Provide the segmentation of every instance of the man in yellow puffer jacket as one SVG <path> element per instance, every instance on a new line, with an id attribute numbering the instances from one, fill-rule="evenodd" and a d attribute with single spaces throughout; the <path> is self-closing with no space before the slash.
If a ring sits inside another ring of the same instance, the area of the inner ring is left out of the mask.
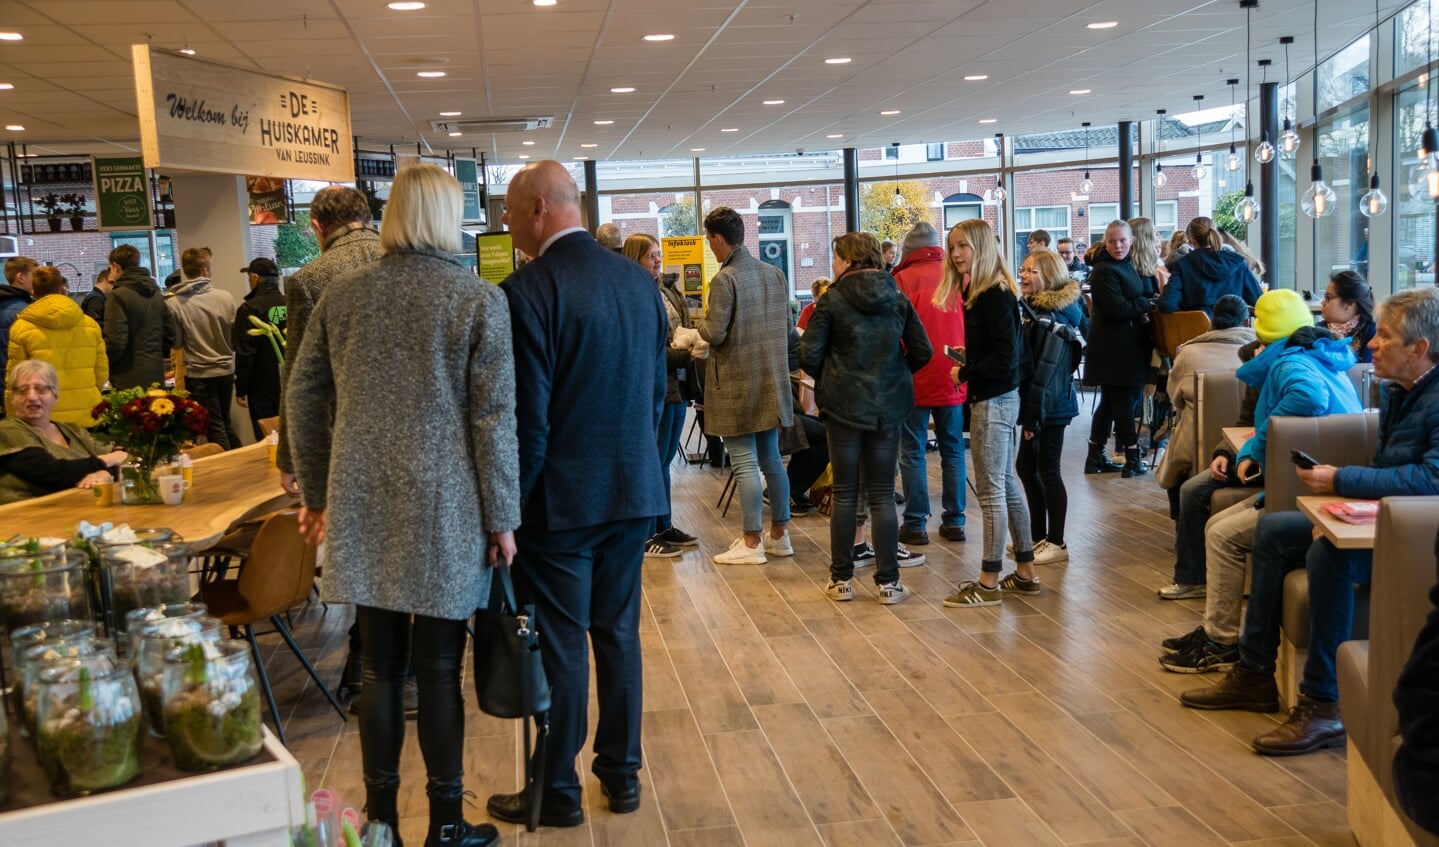
<path id="1" fill-rule="evenodd" d="M 37 267 L 34 273 L 34 302 L 21 311 L 11 329 L 8 348 L 10 370 L 26 359 L 37 359 L 50 363 L 58 372 L 60 391 L 51 419 L 89 428 L 96 423 L 90 412 L 101 400 L 100 390 L 109 379 L 109 363 L 100 327 L 66 294 L 66 281 L 54 267 Z"/>

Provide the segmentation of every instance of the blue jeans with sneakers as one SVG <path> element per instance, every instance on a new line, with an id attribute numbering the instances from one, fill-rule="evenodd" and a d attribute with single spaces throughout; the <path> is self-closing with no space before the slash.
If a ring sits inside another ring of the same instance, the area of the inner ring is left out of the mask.
<path id="1" fill-rule="evenodd" d="M 963 405 L 959 406 L 914 408 L 904 423 L 900 448 L 900 470 L 903 494 L 905 498 L 903 524 L 906 529 L 923 530 L 932 511 L 928 487 L 926 459 L 929 419 L 933 416 L 935 438 L 941 458 L 942 502 L 941 522 L 943 526 L 963 527 L 965 523 L 966 491 L 965 450 L 963 436 Z"/>
<path id="2" fill-rule="evenodd" d="M 1016 561 L 1032 561 L 1031 520 L 1026 500 L 1016 472 L 1016 429 L 1019 410 L 1019 398 L 1017 389 L 990 399 L 974 403 L 971 412 L 971 444 L 976 470 L 976 486 L 983 517 L 983 572 L 1001 572 L 1007 528 L 1013 539 Z"/>
<path id="3" fill-rule="evenodd" d="M 773 524 L 787 524 L 790 520 L 790 493 L 788 479 L 778 445 L 779 428 L 761 432 L 723 437 L 724 445 L 730 455 L 738 497 L 741 505 L 743 530 L 746 534 L 763 532 L 763 491 L 767 487 L 771 502 L 771 515 Z M 765 481 L 762 486 L 761 473 Z"/>

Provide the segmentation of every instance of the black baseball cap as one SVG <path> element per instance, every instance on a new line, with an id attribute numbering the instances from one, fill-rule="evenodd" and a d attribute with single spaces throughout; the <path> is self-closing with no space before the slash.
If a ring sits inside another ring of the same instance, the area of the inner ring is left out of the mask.
<path id="1" fill-rule="evenodd" d="M 239 270 L 244 273 L 254 273 L 263 277 L 279 277 L 279 269 L 275 262 L 270 258 L 254 258 L 249 265 Z"/>

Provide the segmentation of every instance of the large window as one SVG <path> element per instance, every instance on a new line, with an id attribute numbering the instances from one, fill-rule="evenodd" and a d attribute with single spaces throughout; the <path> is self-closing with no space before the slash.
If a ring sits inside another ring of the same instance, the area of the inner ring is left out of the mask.
<path id="1" fill-rule="evenodd" d="M 1432 36 L 1427 2 L 1415 2 L 1397 16 L 1396 41 L 1394 55 L 1396 75 L 1401 75 L 1417 67 L 1421 67 L 1429 62 L 1429 40 Z"/>
<path id="2" fill-rule="evenodd" d="M 1391 199 L 1390 214 L 1394 216 L 1393 226 L 1395 275 L 1393 288 L 1397 291 L 1422 285 L 1432 285 L 1435 281 L 1435 201 L 1429 195 L 1427 179 L 1430 174 L 1417 168 L 1416 147 L 1426 119 L 1424 98 L 1430 91 L 1411 84 L 1395 97 L 1396 140 L 1395 175 L 1388 187 Z"/>
<path id="3" fill-rule="evenodd" d="M 1315 220 L 1314 239 L 1315 243 L 1314 280 L 1296 280 L 1298 289 L 1322 290 L 1322 283 L 1332 271 L 1352 268 L 1368 276 L 1369 220 L 1358 213 L 1358 198 L 1367 188 L 1369 180 L 1369 111 L 1367 103 L 1339 114 L 1318 128 L 1318 156 L 1327 182 L 1336 195 L 1333 214 Z M 1301 191 L 1309 190 L 1310 182 L 1306 179 L 1300 182 Z"/>
<path id="4" fill-rule="evenodd" d="M 1370 85 L 1369 36 L 1364 34 L 1321 65 L 1319 71 L 1318 107 L 1317 111 L 1321 112 L 1368 92 Z"/>

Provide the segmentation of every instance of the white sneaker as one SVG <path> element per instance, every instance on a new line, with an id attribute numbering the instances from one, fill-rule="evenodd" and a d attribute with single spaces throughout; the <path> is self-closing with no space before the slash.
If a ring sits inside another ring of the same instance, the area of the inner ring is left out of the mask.
<path id="1" fill-rule="evenodd" d="M 910 597 L 910 591 L 898 581 L 878 586 L 878 603 L 885 605 L 892 605 L 902 602 Z"/>
<path id="2" fill-rule="evenodd" d="M 1067 545 L 1056 545 L 1046 539 L 1038 542 L 1033 549 L 1035 565 L 1046 565 L 1063 563 L 1068 561 Z"/>
<path id="3" fill-rule="evenodd" d="M 774 539 L 767 531 L 764 535 L 763 544 L 765 554 L 770 556 L 781 557 L 794 556 L 794 551 L 787 529 L 780 539 Z"/>
<path id="4" fill-rule="evenodd" d="M 752 565 L 767 564 L 767 559 L 763 546 L 749 547 L 745 542 L 744 538 L 740 537 L 734 541 L 726 551 L 714 556 L 713 560 L 716 564 L 733 565 Z"/>
<path id="5" fill-rule="evenodd" d="M 825 594 L 830 599 L 839 602 L 851 601 L 853 598 L 852 580 L 835 580 L 831 579 L 825 587 Z"/>

